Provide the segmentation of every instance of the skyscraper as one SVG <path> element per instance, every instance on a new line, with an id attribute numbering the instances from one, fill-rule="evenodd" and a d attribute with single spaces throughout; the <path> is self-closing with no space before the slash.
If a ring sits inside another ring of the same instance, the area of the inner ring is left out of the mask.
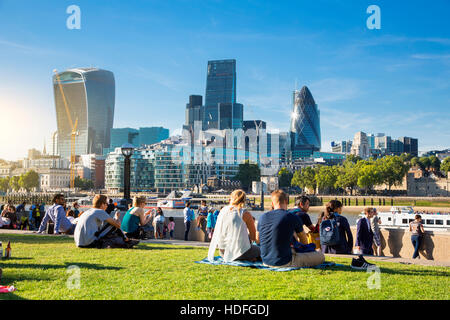
<path id="1" fill-rule="evenodd" d="M 76 155 L 89 154 L 93 153 L 97 154 L 101 154 L 103 149 L 110 147 L 110 131 L 113 126 L 115 99 L 115 83 L 114 76 L 112 72 L 96 68 L 77 68 L 58 73 L 62 88 L 73 123 L 77 122 L 77 128 L 78 134 L 75 141 L 75 151 Z M 58 149 L 61 156 L 66 158 L 70 157 L 71 135 L 71 124 L 66 111 L 61 92 L 56 75 L 53 77 L 54 95 L 57 121 L 58 137 Z"/>
<path id="2" fill-rule="evenodd" d="M 218 129 L 221 127 L 220 118 L 222 118 L 222 124 L 228 123 L 228 119 L 233 119 L 233 107 L 236 102 L 236 60 L 232 59 L 220 60 L 208 61 L 207 78 L 204 110 L 203 119 L 203 129 L 208 129 L 213 128 Z M 219 107 L 221 103 L 226 105 Z"/>
<path id="3" fill-rule="evenodd" d="M 291 117 L 291 124 L 290 128 L 292 143 L 292 147 L 294 151 L 306 150 L 312 154 L 313 151 L 320 151 L 321 145 L 320 118 L 320 112 L 309 89 L 305 86 L 300 91 L 296 89 L 293 93 L 293 111 Z M 307 156 L 304 152 L 300 152 L 298 155 Z"/>

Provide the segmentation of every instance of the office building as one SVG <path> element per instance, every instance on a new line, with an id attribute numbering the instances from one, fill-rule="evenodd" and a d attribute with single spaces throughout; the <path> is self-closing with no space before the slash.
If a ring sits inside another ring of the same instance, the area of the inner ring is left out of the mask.
<path id="1" fill-rule="evenodd" d="M 302 157 L 310 157 L 314 151 L 320 151 L 321 145 L 320 118 L 320 112 L 309 89 L 305 86 L 300 90 L 295 90 L 293 93 L 293 111 L 291 117 L 290 134 L 291 132 L 293 158 Z"/>
<path id="2" fill-rule="evenodd" d="M 230 119 L 238 118 L 238 115 L 234 116 L 234 111 L 239 111 L 240 106 L 234 107 L 236 100 L 236 60 L 232 59 L 220 60 L 208 61 L 205 101 L 203 116 L 203 129 L 225 129 L 232 128 L 233 124 L 230 126 Z M 220 108 L 219 104 L 224 104 Z"/>
<path id="3" fill-rule="evenodd" d="M 60 80 L 59 84 L 57 76 L 53 76 L 53 82 L 58 134 L 58 146 L 59 154 L 65 158 L 69 158 L 71 154 L 71 141 L 72 125 L 78 124 L 76 129 L 78 133 L 75 142 L 75 154 L 78 155 L 94 153 L 101 154 L 104 148 L 110 147 L 110 131 L 113 126 L 115 99 L 115 83 L 114 76 L 112 72 L 96 68 L 77 68 L 65 71 L 58 74 Z M 64 102 L 64 97 L 67 103 L 68 110 L 67 111 Z M 71 115 L 69 119 L 67 112 Z"/>
<path id="4" fill-rule="evenodd" d="M 357 132 L 354 137 L 354 138 L 351 149 L 351 154 L 361 157 L 362 159 L 366 159 L 370 157 L 369 149 L 369 145 L 366 133 L 362 132 Z"/>

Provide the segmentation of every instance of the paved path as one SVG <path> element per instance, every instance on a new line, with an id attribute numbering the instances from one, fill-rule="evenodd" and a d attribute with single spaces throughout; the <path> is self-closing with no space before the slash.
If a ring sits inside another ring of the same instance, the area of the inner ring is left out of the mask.
<path id="1" fill-rule="evenodd" d="M 450 267 L 450 261 L 438 261 L 422 259 L 411 259 L 399 257 L 386 256 L 384 257 L 369 256 L 365 256 L 365 258 L 368 262 L 375 263 L 378 261 L 387 262 L 397 263 L 410 265 L 437 266 Z M 206 248 L 209 247 L 209 243 L 205 242 L 193 241 L 176 240 L 158 239 L 151 239 L 147 240 L 142 240 L 141 243 L 164 244 L 174 245 L 189 246 L 202 247 Z M 0 234 L 14 234 L 35 235 L 39 236 L 41 234 L 37 234 L 32 231 L 9 230 L 5 229 L 0 229 Z M 326 256 L 342 258 L 355 258 L 355 255 L 346 255 L 326 254 Z M 47 234 L 43 234 L 44 236 L 48 236 Z M 67 237 L 74 237 L 72 236 L 64 236 Z"/>

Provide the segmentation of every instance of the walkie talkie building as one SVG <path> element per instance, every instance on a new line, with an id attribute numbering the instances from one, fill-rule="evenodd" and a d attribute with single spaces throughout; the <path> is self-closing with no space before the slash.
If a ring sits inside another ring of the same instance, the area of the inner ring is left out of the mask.
<path id="1" fill-rule="evenodd" d="M 113 124 L 115 101 L 115 83 L 114 76 L 112 72 L 96 68 L 78 68 L 65 71 L 58 74 L 71 118 L 74 126 L 77 119 L 78 119 L 77 129 L 78 133 L 75 144 L 75 155 L 90 154 L 102 154 L 103 148 L 108 148 L 110 145 L 110 132 Z M 71 138 L 72 126 L 68 118 L 60 88 L 58 82 L 58 78 L 54 74 L 53 82 L 58 134 L 58 149 L 61 156 L 66 158 L 70 157 L 71 145 Z"/>
<path id="2" fill-rule="evenodd" d="M 295 90 L 293 94 L 293 111 L 291 117 L 291 124 L 290 128 L 292 140 L 292 144 L 291 145 L 293 149 L 301 150 L 303 149 L 312 151 L 319 151 L 321 147 L 320 116 L 319 110 L 309 89 L 305 86 L 300 90 Z"/>

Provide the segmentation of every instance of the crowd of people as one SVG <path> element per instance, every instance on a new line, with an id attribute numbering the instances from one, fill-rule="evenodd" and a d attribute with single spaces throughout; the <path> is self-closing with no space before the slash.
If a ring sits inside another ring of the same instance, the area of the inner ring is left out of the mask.
<path id="1" fill-rule="evenodd" d="M 355 242 L 347 218 L 342 215 L 343 205 L 339 200 L 332 200 L 326 204 L 325 208 L 314 225 L 308 213 L 311 200 L 306 196 L 296 197 L 294 208 L 288 208 L 288 196 L 283 190 L 277 190 L 271 193 L 272 210 L 263 213 L 258 222 L 246 208 L 246 194 L 242 189 L 231 192 L 229 204 L 220 208 L 208 207 L 206 201 L 202 201 L 196 215 L 188 200 L 183 211 L 184 223 L 184 240 L 188 240 L 191 224 L 195 221 L 197 231 L 204 228 L 210 242 L 208 258 L 213 259 L 217 248 L 224 261 L 228 262 L 236 260 L 259 261 L 268 266 L 275 267 L 296 267 L 315 266 L 325 262 L 324 253 L 339 254 L 359 254 L 358 258 L 352 260 L 352 268 L 363 269 L 371 266 L 361 255 L 381 255 L 380 219 L 375 208 L 364 208 L 364 217 L 357 221 Z M 140 240 L 152 238 L 159 239 L 169 238 L 174 240 L 175 222 L 173 217 L 166 218 L 161 208 L 145 210 L 146 197 L 135 197 L 122 219 L 112 200 L 103 195 L 96 195 L 93 200 L 93 207 L 81 213 L 77 202 L 68 207 L 63 194 L 56 194 L 53 199 L 53 203 L 46 211 L 43 204 L 34 204 L 26 211 L 24 202 L 15 208 L 11 203 L 1 207 L 0 228 L 36 230 L 39 234 L 47 231 L 49 221 L 53 224 L 53 233 L 73 235 L 77 246 L 83 248 L 130 248 L 138 244 Z M 415 220 L 410 224 L 411 240 L 415 250 L 413 258 L 419 257 L 418 251 L 422 242 L 424 232 L 420 214 L 415 216 Z"/>

